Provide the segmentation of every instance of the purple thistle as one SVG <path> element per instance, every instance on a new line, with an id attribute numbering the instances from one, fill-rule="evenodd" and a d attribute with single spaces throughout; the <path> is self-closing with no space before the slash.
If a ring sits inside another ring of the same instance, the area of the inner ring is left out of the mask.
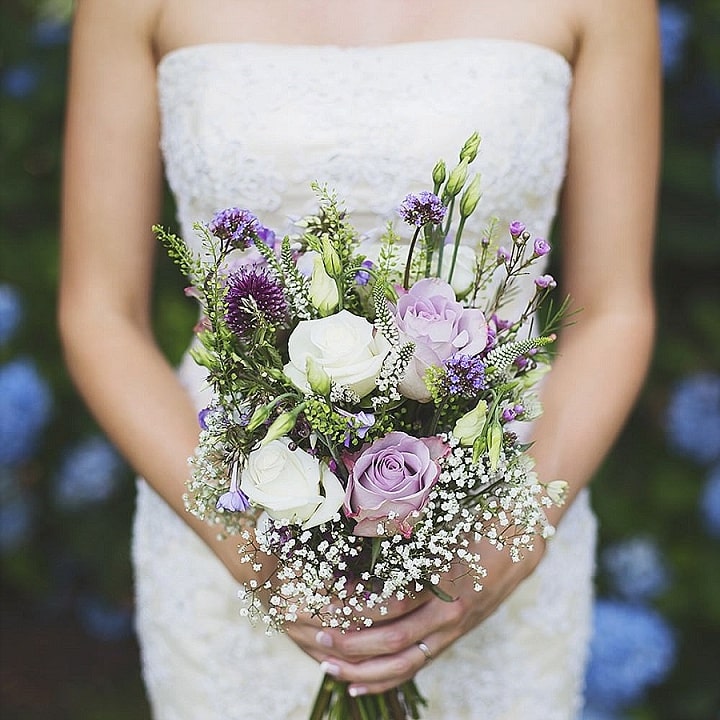
<path id="1" fill-rule="evenodd" d="M 478 393 L 486 387 L 485 374 L 485 369 L 482 361 L 479 357 L 457 354 L 445 361 L 444 365 L 446 372 L 445 383 L 449 394 L 457 394 L 467 398 L 475 397 Z"/>
<path id="2" fill-rule="evenodd" d="M 234 207 L 219 211 L 213 217 L 208 226 L 209 231 L 216 237 L 222 241 L 226 250 L 235 249 L 245 250 L 264 229 L 254 214 L 247 210 Z"/>
<path id="3" fill-rule="evenodd" d="M 429 223 L 437 225 L 444 219 L 447 209 L 442 203 L 439 197 L 433 193 L 428 191 L 422 191 L 417 194 L 408 194 L 398 209 L 398 211 L 403 220 L 409 224 L 417 227 L 421 227 Z"/>
<path id="4" fill-rule="evenodd" d="M 534 242 L 533 249 L 533 253 L 535 257 L 541 257 L 549 253 L 551 249 L 550 245 L 545 239 L 541 238 L 536 238 Z"/>
<path id="5" fill-rule="evenodd" d="M 516 239 L 522 235 L 526 231 L 526 227 L 523 222 L 517 221 L 512 221 L 509 226 L 509 231 L 512 238 Z"/>
<path id="6" fill-rule="evenodd" d="M 232 331 L 236 334 L 242 336 L 252 327 L 256 320 L 256 315 L 247 302 L 251 297 L 259 312 L 271 323 L 280 323 L 286 318 L 287 310 L 287 305 L 282 288 L 277 281 L 270 276 L 265 268 L 255 265 L 246 265 L 240 267 L 228 277 L 227 284 L 225 320 Z"/>

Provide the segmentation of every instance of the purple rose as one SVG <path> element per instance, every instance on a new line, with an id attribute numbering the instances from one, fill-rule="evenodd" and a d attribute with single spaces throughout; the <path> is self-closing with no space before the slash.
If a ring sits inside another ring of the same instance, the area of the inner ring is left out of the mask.
<path id="1" fill-rule="evenodd" d="M 466 308 L 457 301 L 452 287 L 443 280 L 436 278 L 426 278 L 415 283 L 407 293 L 399 297 L 395 311 L 397 325 L 405 341 L 412 341 L 415 345 L 415 352 L 406 370 L 405 376 L 399 386 L 400 392 L 407 397 L 426 403 L 431 397 L 424 382 L 425 371 L 432 365 L 439 366 L 447 359 L 459 352 L 470 356 L 478 354 L 486 347 L 488 336 L 487 322 L 481 310 L 473 308 Z"/>
<path id="2" fill-rule="evenodd" d="M 416 438 L 403 432 L 392 432 L 373 443 L 360 453 L 346 456 L 345 461 L 350 470 L 344 504 L 346 515 L 357 521 L 354 531 L 354 535 L 372 537 L 399 534 L 409 537 L 416 522 L 440 473 L 439 459 L 448 452 L 447 445 L 438 437 Z"/>

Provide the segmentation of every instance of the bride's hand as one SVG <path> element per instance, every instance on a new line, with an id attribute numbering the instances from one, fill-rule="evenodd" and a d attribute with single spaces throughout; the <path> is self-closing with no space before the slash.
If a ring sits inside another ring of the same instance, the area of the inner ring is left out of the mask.
<path id="1" fill-rule="evenodd" d="M 316 634 L 313 647 L 308 653 L 321 660 L 324 671 L 350 684 L 349 693 L 356 695 L 384 692 L 412 678 L 429 660 L 437 657 L 448 647 L 487 618 L 537 565 L 544 552 L 544 543 L 539 539 L 533 551 L 526 551 L 522 561 L 513 562 L 507 553 L 481 544 L 483 564 L 487 571 L 482 591 L 475 591 L 473 578 L 460 566 L 441 583 L 441 589 L 452 597 L 453 601 L 442 600 L 428 590 L 415 599 L 416 607 L 405 606 L 405 613 L 394 614 L 393 618 L 356 633 L 347 633 L 326 629 Z"/>

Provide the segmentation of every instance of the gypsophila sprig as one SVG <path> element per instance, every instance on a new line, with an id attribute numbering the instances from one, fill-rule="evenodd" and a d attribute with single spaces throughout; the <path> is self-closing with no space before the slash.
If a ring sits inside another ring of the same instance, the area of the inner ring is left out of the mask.
<path id="1" fill-rule="evenodd" d="M 156 233 L 193 284 L 188 293 L 200 302 L 202 315 L 192 355 L 207 371 L 214 399 L 200 414 L 199 445 L 191 460 L 186 500 L 187 510 L 215 526 L 220 536 L 235 534 L 248 578 L 242 590 L 242 613 L 273 633 L 307 613 L 344 632 L 368 627 L 390 602 L 428 591 L 452 599 L 451 575 L 469 577 L 478 593 L 482 590 L 486 560 L 478 542 L 517 561 L 533 549 L 536 539 L 553 535 L 544 510 L 565 495 L 561 480 L 543 484 L 536 476 L 527 446 L 519 443 L 515 424 L 534 419 L 541 413 L 536 384 L 549 367 L 554 331 L 536 337 L 532 322 L 556 282 L 540 271 L 521 312 L 508 313 L 508 300 L 521 292 L 517 281 L 551 250 L 545 240 L 533 237 L 521 221 L 492 221 L 475 248 L 463 243 L 464 233 L 481 199 L 481 180 L 468 169 L 478 155 L 479 135 L 470 136 L 453 167 L 440 160 L 432 170 L 428 189 L 410 193 L 397 204 L 403 227 L 387 224 L 375 256 L 361 251 L 361 240 L 337 195 L 321 183 L 313 186 L 319 209 L 280 241 L 250 210 L 231 208 L 196 226 L 203 250 L 195 256 L 181 239 L 156 227 Z M 413 681 L 382 695 L 350 698 L 342 684 L 326 676 L 311 715 L 312 720 L 366 718 L 390 720 L 418 717 L 423 701 Z M 557 325 L 568 304 L 563 303 L 550 319 Z"/>

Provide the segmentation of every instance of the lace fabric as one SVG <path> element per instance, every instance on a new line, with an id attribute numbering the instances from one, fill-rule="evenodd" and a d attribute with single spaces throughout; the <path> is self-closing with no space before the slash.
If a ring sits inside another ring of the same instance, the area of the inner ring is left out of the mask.
<path id="1" fill-rule="evenodd" d="M 359 48 L 236 44 L 198 45 L 171 52 L 158 65 L 158 84 L 162 118 L 162 147 L 184 237 L 194 244 L 193 222 L 209 219 L 215 210 L 234 205 L 250 209 L 279 234 L 289 231 L 293 220 L 317 209 L 310 183 L 325 182 L 345 200 L 353 222 L 363 234 L 382 230 L 407 192 L 428 189 L 430 170 L 440 156 L 452 165 L 464 140 L 477 128 L 484 139 L 475 165 L 482 176 L 483 198 L 467 237 L 478 241 L 490 216 L 497 216 L 501 227 L 520 218 L 536 236 L 548 233 L 565 167 L 571 71 L 563 57 L 541 46 L 502 40 L 454 40 Z M 210 551 L 143 481 L 139 481 L 133 545 L 137 591 L 137 619 L 145 680 L 156 720 L 305 719 L 321 678 L 317 665 L 283 636 L 269 636 L 241 617 L 236 584 Z M 577 715 L 589 621 L 595 526 L 585 493 L 571 507 L 541 564 L 492 617 L 425 668 L 417 678 L 430 703 L 425 718 L 571 720 Z M 186 357 L 178 373 L 199 407 L 204 404 L 202 371 Z"/>

